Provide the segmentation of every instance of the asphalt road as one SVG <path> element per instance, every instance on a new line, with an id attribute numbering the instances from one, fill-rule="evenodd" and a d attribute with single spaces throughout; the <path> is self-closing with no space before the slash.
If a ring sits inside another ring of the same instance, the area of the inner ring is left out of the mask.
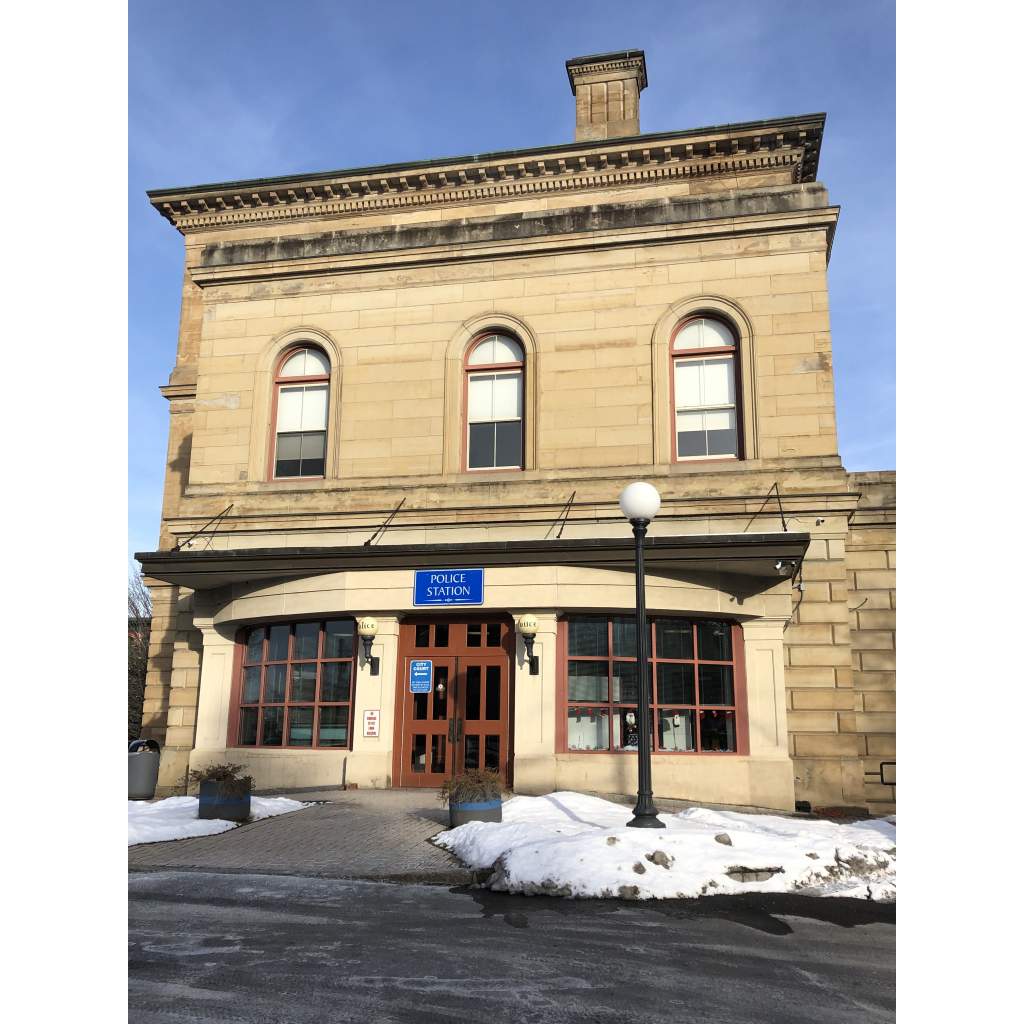
<path id="1" fill-rule="evenodd" d="M 404 1024 L 408 1022 L 569 1022 L 755 1024 L 764 1023 L 895 1021 L 895 907 L 855 901 L 793 897 L 718 897 L 696 901 L 579 901 L 494 894 L 484 891 L 299 877 L 157 871 L 130 875 L 129 1020 L 138 1024 L 214 1022 Z"/>

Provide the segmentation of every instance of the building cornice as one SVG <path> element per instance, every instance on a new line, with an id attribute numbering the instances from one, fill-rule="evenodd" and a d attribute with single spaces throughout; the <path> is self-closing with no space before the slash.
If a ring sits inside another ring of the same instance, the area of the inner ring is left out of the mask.
<path id="1" fill-rule="evenodd" d="M 782 119 L 592 142 L 331 172 L 149 191 L 150 202 L 184 234 L 220 228 L 507 199 L 549 193 L 607 189 L 681 179 L 789 168 L 794 183 L 815 181 L 825 115 L 817 114 Z"/>

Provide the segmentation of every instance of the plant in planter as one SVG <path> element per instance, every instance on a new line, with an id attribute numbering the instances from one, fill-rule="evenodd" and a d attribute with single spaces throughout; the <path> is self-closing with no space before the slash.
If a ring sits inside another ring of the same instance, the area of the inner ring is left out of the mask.
<path id="1" fill-rule="evenodd" d="M 455 827 L 470 821 L 500 822 L 502 818 L 502 807 L 501 794 L 504 788 L 499 773 L 485 769 L 471 769 L 447 779 L 441 788 L 439 795 L 441 802 L 449 807 L 450 826 Z"/>
<path id="2" fill-rule="evenodd" d="M 190 782 L 199 786 L 199 818 L 219 819 L 242 822 L 250 818 L 250 800 L 253 781 L 251 776 L 241 774 L 247 765 L 225 763 L 212 765 L 202 769 L 190 771 L 189 776 Z"/>

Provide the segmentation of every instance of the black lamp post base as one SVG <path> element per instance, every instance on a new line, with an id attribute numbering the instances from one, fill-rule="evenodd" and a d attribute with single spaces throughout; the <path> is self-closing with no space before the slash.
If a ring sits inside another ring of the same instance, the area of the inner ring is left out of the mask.
<path id="1" fill-rule="evenodd" d="M 627 827 L 646 828 L 666 828 L 665 823 L 660 820 L 655 813 L 647 813 L 643 814 L 635 813 L 634 818 L 627 823 Z"/>

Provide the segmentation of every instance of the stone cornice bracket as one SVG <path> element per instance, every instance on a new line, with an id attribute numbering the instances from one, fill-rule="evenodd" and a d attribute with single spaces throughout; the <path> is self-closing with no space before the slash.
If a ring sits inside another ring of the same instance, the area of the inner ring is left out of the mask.
<path id="1" fill-rule="evenodd" d="M 401 165 L 273 179 L 150 191 L 151 204 L 182 233 L 276 221 L 352 215 L 514 198 L 540 192 L 584 191 L 761 169 L 788 167 L 795 183 L 815 181 L 825 115 L 815 114 L 764 122 L 569 144 L 549 148 Z"/>

